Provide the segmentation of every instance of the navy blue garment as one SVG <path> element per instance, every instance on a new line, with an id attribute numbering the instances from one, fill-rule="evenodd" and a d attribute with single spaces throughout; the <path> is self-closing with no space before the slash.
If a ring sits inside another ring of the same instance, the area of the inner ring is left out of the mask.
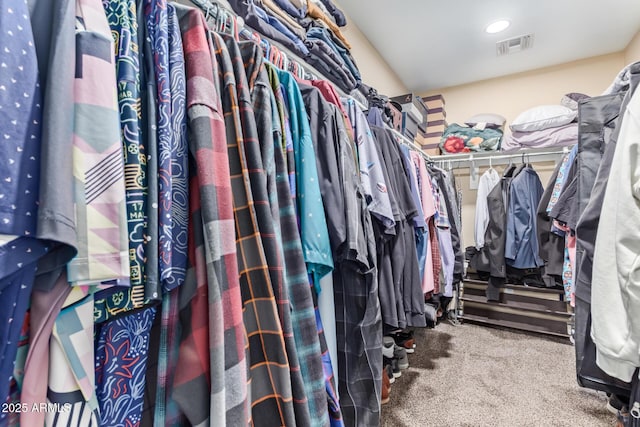
<path id="1" fill-rule="evenodd" d="M 235 12 L 244 19 L 246 24 L 251 28 L 267 38 L 280 43 L 297 55 L 304 57 L 308 54 L 307 48 L 301 49 L 300 44 L 295 42 L 276 28 L 267 20 L 260 16 L 260 12 L 253 0 L 229 0 L 229 3 Z M 261 13 L 265 13 L 263 9 Z"/>
<path id="2" fill-rule="evenodd" d="M 536 172 L 530 167 L 526 167 L 511 181 L 507 213 L 507 220 L 505 254 L 506 264 L 512 267 L 522 269 L 542 267 L 544 262 L 539 255 L 538 241 L 536 227 L 536 214 L 538 205 L 544 191 L 542 184 Z"/>
<path id="3" fill-rule="evenodd" d="M 333 49 L 342 59 L 344 63 L 355 79 L 358 82 L 362 81 L 361 75 L 356 65 L 354 60 L 347 49 L 338 41 L 334 39 L 326 28 L 318 27 L 313 27 L 307 33 L 307 38 L 312 39 L 318 39 L 323 41 Z"/>
<path id="4" fill-rule="evenodd" d="M 336 7 L 331 0 L 321 0 L 322 4 L 326 7 L 327 10 L 332 16 L 339 27 L 343 27 L 347 24 L 345 15 L 341 10 Z"/>
<path id="5" fill-rule="evenodd" d="M 290 15 L 294 18 L 301 19 L 305 18 L 306 14 L 306 2 L 304 2 L 303 7 L 299 9 L 288 0 L 273 0 L 279 7 Z"/>
<path id="6" fill-rule="evenodd" d="M 307 38 L 305 43 L 308 48 L 310 53 L 305 59 L 314 67 L 346 93 L 349 93 L 357 87 L 358 83 L 340 55 L 324 41 L 319 39 Z"/>
<path id="7" fill-rule="evenodd" d="M 47 253 L 49 248 L 45 242 L 35 239 L 37 224 L 37 201 L 39 193 L 42 105 L 35 48 L 27 4 L 24 0 L 0 0 L 0 49 L 3 53 L 0 62 L 0 121 L 3 125 L 0 131 L 0 180 L 0 235 L 16 236 L 7 243 L 0 243 L 0 401 L 4 402 L 8 394 L 16 355 L 18 340 L 31 293 L 38 260 Z M 0 425 L 4 414 L 0 413 Z"/>
<path id="8" fill-rule="evenodd" d="M 264 21 L 270 25 L 293 42 L 298 48 L 302 54 L 306 56 L 309 52 L 307 48 L 304 44 L 302 40 L 277 18 L 268 14 L 265 10 L 255 5 L 255 11 L 257 16 Z"/>

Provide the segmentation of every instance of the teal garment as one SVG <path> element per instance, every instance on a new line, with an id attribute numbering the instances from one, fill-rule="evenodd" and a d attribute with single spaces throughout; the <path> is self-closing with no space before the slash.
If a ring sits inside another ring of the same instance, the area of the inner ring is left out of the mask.
<path id="1" fill-rule="evenodd" d="M 299 87 L 294 78 L 289 72 L 278 70 L 278 76 L 286 91 L 288 102 L 290 124 L 293 140 L 296 176 L 296 186 L 297 212 L 301 234 L 303 253 L 308 272 L 314 276 L 314 283 L 318 284 L 320 279 L 333 270 L 333 262 L 325 213 L 320 190 L 315 152 L 311 136 L 309 121 Z M 316 291 L 321 292 L 318 285 Z"/>

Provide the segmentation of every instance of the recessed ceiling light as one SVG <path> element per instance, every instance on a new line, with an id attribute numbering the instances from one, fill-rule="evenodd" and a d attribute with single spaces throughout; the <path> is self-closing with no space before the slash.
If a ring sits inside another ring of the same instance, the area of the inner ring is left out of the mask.
<path id="1" fill-rule="evenodd" d="M 497 33 L 503 31 L 509 27 L 511 23 L 507 20 L 499 20 L 487 26 L 485 30 L 487 33 L 492 34 Z"/>

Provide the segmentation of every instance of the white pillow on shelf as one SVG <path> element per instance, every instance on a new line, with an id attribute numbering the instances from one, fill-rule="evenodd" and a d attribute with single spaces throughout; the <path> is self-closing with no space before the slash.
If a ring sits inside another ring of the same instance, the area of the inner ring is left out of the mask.
<path id="1" fill-rule="evenodd" d="M 561 105 L 545 105 L 532 108 L 521 113 L 510 125 L 511 131 L 524 132 L 530 132 L 563 126 L 572 122 L 577 116 L 577 112 L 571 109 Z"/>

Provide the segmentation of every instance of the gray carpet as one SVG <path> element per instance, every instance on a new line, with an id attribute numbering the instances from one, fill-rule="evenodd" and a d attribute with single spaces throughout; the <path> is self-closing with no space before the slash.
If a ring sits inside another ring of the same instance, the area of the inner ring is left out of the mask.
<path id="1" fill-rule="evenodd" d="M 392 386 L 390 402 L 382 407 L 382 427 L 467 426 L 530 426 L 534 427 L 551 426 L 591 427 L 615 425 L 615 417 L 605 409 L 606 396 L 580 388 L 575 379 L 574 349 L 568 341 L 467 324 L 457 327 L 444 322 L 432 330 L 416 330 L 416 339 L 418 347 L 413 355 L 409 355 L 410 367 Z"/>

